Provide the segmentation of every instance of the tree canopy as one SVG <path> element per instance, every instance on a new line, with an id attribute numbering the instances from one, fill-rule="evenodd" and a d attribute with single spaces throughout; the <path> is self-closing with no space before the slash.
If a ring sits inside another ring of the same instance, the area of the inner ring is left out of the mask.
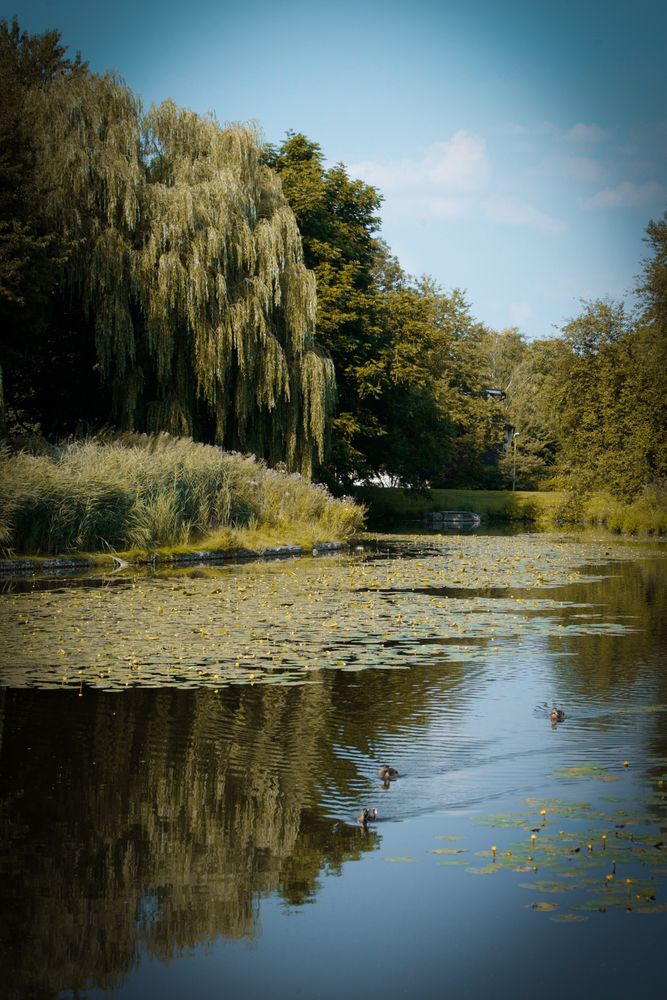
<path id="1" fill-rule="evenodd" d="M 517 466 L 521 482 L 529 487 L 544 483 L 563 486 L 581 495 L 601 490 L 624 502 L 635 500 L 648 488 L 666 489 L 667 473 L 667 223 L 665 219 L 647 226 L 647 242 L 652 252 L 643 263 L 639 287 L 639 306 L 634 311 L 611 299 L 583 302 L 581 312 L 565 324 L 560 336 L 545 341 L 506 341 L 504 357 L 507 397 L 507 412 L 512 426 L 519 429 Z M 494 349 L 497 353 L 504 337 L 495 335 Z"/>
<path id="2" fill-rule="evenodd" d="M 487 380 L 479 348 L 484 328 L 473 321 L 463 295 L 457 289 L 446 295 L 429 277 L 408 277 L 379 236 L 381 196 L 372 186 L 350 178 L 341 163 L 326 169 L 321 148 L 302 134 L 289 133 L 280 147 L 267 147 L 266 160 L 278 173 L 302 234 L 305 261 L 317 277 L 317 337 L 332 357 L 336 372 L 339 406 L 331 425 L 331 446 L 326 464 L 320 473 L 334 485 L 381 475 L 403 484 L 422 485 L 429 482 L 483 482 L 484 457 L 498 442 L 501 419 L 480 391 Z"/>
<path id="3" fill-rule="evenodd" d="M 43 255 L 50 252 L 53 266 L 41 279 L 45 286 L 35 351 L 48 357 L 54 343 L 72 343 L 70 389 L 79 367 L 82 380 L 103 387 L 103 397 L 78 399 L 77 419 L 110 420 L 120 428 L 168 431 L 214 439 L 310 473 L 314 450 L 322 458 L 325 426 L 334 395 L 333 364 L 315 341 L 315 277 L 304 264 L 299 231 L 276 174 L 263 163 L 261 142 L 251 129 L 241 126 L 222 127 L 211 117 L 201 117 L 168 101 L 146 112 L 119 78 L 91 74 L 82 64 L 65 61 L 56 34 L 40 41 L 20 33 L 16 24 L 0 27 L 2 72 L 10 81 L 19 111 L 13 119 L 4 98 L 0 126 L 16 139 L 0 166 L 10 178 L 21 172 L 21 156 L 30 157 L 30 181 L 3 205 L 0 289 L 13 333 L 3 356 L 9 406 L 61 431 L 74 429 L 69 407 L 48 409 L 47 372 L 39 380 L 33 370 L 31 393 L 21 389 L 31 362 L 18 334 L 27 321 L 27 297 L 21 293 L 22 283 L 34 287 L 33 273 Z M 30 309 L 41 304 L 31 293 Z"/>
<path id="4" fill-rule="evenodd" d="M 495 331 L 476 321 L 461 289 L 443 291 L 431 278 L 407 276 L 380 236 L 382 194 L 350 175 L 342 163 L 327 167 L 322 148 L 303 134 L 290 132 L 279 146 L 267 146 L 253 127 L 221 124 L 167 101 L 146 111 L 119 77 L 93 74 L 79 56 L 69 59 L 56 31 L 32 37 L 13 23 L 0 22 L 0 431 L 36 430 L 53 437 L 105 427 L 182 434 L 248 452 L 342 488 L 377 477 L 404 485 L 490 488 L 510 485 L 515 462 L 519 487 L 561 485 L 582 492 L 606 489 L 625 502 L 667 479 L 667 215 L 648 224 L 636 310 L 609 300 L 586 303 L 554 338 L 531 341 L 515 328 Z"/>

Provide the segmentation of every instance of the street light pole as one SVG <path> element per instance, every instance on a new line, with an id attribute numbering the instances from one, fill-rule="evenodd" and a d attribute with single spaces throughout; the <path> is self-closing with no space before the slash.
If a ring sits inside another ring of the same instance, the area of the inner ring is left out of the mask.
<path id="1" fill-rule="evenodd" d="M 519 436 L 519 432 L 514 432 L 513 437 L 513 481 L 512 490 L 515 491 L 516 489 L 516 459 L 517 437 Z"/>

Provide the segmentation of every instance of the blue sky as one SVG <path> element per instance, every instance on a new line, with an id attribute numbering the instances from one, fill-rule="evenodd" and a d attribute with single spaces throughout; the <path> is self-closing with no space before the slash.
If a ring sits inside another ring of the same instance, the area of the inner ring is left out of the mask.
<path id="1" fill-rule="evenodd" d="M 80 50 L 95 71 L 116 70 L 147 105 L 169 97 L 199 112 L 214 111 L 220 121 L 256 121 L 268 141 L 279 142 L 289 128 L 320 143 L 328 163 L 344 162 L 352 175 L 374 184 L 384 194 L 382 234 L 410 274 L 429 273 L 445 288 L 465 288 L 473 315 L 497 329 L 515 324 L 530 337 L 548 336 L 579 310 L 580 299 L 630 297 L 646 250 L 642 240 L 648 220 L 660 217 L 667 206 L 667 5 L 656 1 L 482 0 L 396 3 L 392 0 L 248 2 L 217 0 L 95 3 L 90 0 L 0 0 L 1 17 L 18 16 L 21 26 L 34 33 L 56 26 L 72 50 Z"/>

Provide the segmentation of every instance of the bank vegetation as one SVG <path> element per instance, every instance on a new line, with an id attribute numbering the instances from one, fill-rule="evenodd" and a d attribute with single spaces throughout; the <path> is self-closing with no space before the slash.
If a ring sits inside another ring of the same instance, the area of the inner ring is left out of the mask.
<path id="1" fill-rule="evenodd" d="M 130 435 L 110 440 L 88 439 L 12 453 L 6 447 L 0 454 L 0 545 L 6 554 L 60 554 L 72 552 L 154 552 L 161 549 L 254 550 L 288 544 L 307 547 L 324 542 L 344 542 L 363 528 L 363 509 L 347 497 L 334 498 L 323 485 L 315 484 L 298 474 L 271 468 L 251 456 L 225 452 L 218 447 L 163 435 Z"/>

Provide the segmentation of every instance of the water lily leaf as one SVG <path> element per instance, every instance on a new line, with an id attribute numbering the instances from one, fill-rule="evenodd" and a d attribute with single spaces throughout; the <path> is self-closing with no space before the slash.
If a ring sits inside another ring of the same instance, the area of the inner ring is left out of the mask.
<path id="1" fill-rule="evenodd" d="M 502 814 L 495 814 L 479 817 L 476 820 L 477 825 L 484 826 L 516 828 L 525 822 L 525 818 L 508 813 Z"/>
<path id="2" fill-rule="evenodd" d="M 551 776 L 556 778 L 579 779 L 617 780 L 615 777 L 608 774 L 606 768 L 602 765 L 596 764 L 584 763 L 577 765 L 556 769 Z"/>
<path id="3" fill-rule="evenodd" d="M 537 881 L 529 883 L 520 883 L 519 887 L 539 892 L 558 893 L 572 891 L 573 887 L 559 882 Z"/>
<path id="4" fill-rule="evenodd" d="M 649 903 L 639 902 L 633 909 L 637 912 L 643 914 L 651 914 L 667 912 L 667 902 L 659 903 Z"/>
<path id="5" fill-rule="evenodd" d="M 504 638 L 520 649 L 523 641 L 545 636 L 555 639 L 562 630 L 564 604 L 545 595 L 545 588 L 594 575 L 573 572 L 575 566 L 606 559 L 604 547 L 554 544 L 553 538 L 438 537 L 424 550 L 424 537 L 376 537 L 391 550 L 392 559 L 375 558 L 374 553 L 334 556 L 324 572 L 316 560 L 305 560 L 295 569 L 269 563 L 161 569 L 127 575 L 119 585 L 89 586 L 80 574 L 47 593 L 38 588 L 1 594 L 3 628 L 0 637 L 0 684 L 16 686 L 52 686 L 59 663 L 66 659 L 68 677 L 81 670 L 84 684 L 117 691 L 120 686 L 171 686 L 184 679 L 173 677 L 175 664 L 194 671 L 189 680 L 202 687 L 252 683 L 234 668 L 238 662 L 280 663 L 285 672 L 269 682 L 292 686 L 310 663 L 347 672 L 368 669 L 406 669 L 416 664 L 485 661 Z M 573 610 L 582 617 L 568 619 L 568 634 L 621 633 L 632 627 L 630 622 L 608 621 L 600 610 L 579 602 Z M 121 675 L 104 684 L 99 668 L 113 667 Z M 539 586 L 526 601 L 515 588 Z"/>

